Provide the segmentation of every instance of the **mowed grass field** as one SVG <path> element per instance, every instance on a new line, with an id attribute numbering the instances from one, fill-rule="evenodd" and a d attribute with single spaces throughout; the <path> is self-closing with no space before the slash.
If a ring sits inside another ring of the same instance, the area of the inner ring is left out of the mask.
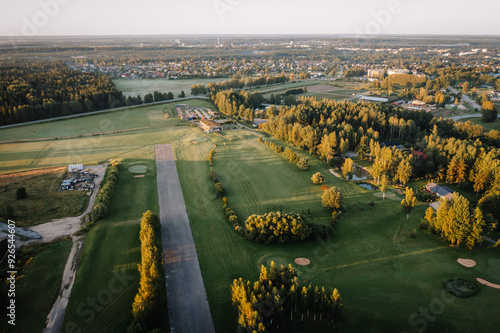
<path id="1" fill-rule="evenodd" d="M 63 327 L 63 332 L 73 326 L 80 328 L 85 332 L 124 332 L 131 318 L 132 303 L 139 286 L 139 274 L 136 267 L 140 262 L 139 224 L 142 213 L 148 210 L 159 212 L 158 206 L 156 182 L 156 172 L 153 147 L 146 147 L 136 152 L 135 157 L 130 157 L 123 160 L 119 180 L 110 205 L 110 214 L 96 224 L 87 235 L 74 286 L 72 290 Z M 143 178 L 136 178 L 134 173 L 128 170 L 134 166 L 146 166 L 147 170 Z M 96 302 L 97 306 L 93 306 L 92 299 Z"/>
<path id="2" fill-rule="evenodd" d="M 80 118 L 5 129 L 0 130 L 0 174 L 72 164 L 94 164 L 105 161 L 111 158 L 122 159 L 134 154 L 134 150 L 160 143 L 171 142 L 193 130 L 187 124 L 183 123 L 177 118 L 165 118 L 165 110 L 172 111 L 173 105 L 165 104 Z M 54 139 L 60 137 L 91 133 L 96 133 L 121 130 L 141 127 L 151 127 L 146 129 L 105 135 L 66 139 Z M 199 100 L 187 100 L 187 105 L 214 107 L 210 103 Z M 49 138 L 40 142 L 33 139 Z M 13 142 L 4 142 L 12 140 L 25 140 Z"/>
<path id="3" fill-rule="evenodd" d="M 70 252 L 72 244 L 68 239 L 50 244 L 51 245 L 36 254 L 25 266 L 22 272 L 19 272 L 16 282 L 16 326 L 7 325 L 5 319 L 1 325 L 9 332 L 41 332 L 45 327 L 45 322 L 58 294 L 66 260 Z M 5 264 L 2 268 L 7 269 Z"/>
<path id="4" fill-rule="evenodd" d="M 230 79 L 228 78 L 222 78 L 204 79 L 199 78 L 195 79 L 178 79 L 174 80 L 164 79 L 114 79 L 113 82 L 118 89 L 122 91 L 125 96 L 136 96 L 139 94 L 142 98 L 146 94 L 155 92 L 156 90 L 163 93 L 172 92 L 176 98 L 181 92 L 183 90 L 187 96 L 191 95 L 191 87 L 195 84 L 199 84 L 206 85 L 211 82 L 218 82 Z"/>
<path id="5" fill-rule="evenodd" d="M 401 210 L 399 199 L 382 201 L 377 192 L 366 190 L 352 183 L 337 178 L 329 173 L 327 165 L 310 158 L 312 166 L 308 172 L 302 172 L 271 149 L 256 141 L 256 135 L 241 131 L 210 136 L 212 140 L 194 144 L 180 141 L 175 150 L 179 172 L 209 300 L 217 332 L 233 332 L 236 322 L 230 300 L 230 284 L 234 278 L 257 279 L 260 265 L 274 261 L 279 264 L 292 263 L 298 272 L 301 281 L 331 288 L 338 287 L 344 298 L 344 310 L 338 332 L 416 332 L 424 328 L 430 332 L 456 332 L 495 331 L 497 323 L 495 305 L 500 295 L 500 291 L 480 285 L 482 293 L 472 299 L 458 299 L 442 293 L 441 282 L 446 279 L 459 277 L 471 280 L 481 277 L 500 284 L 498 249 L 486 249 L 470 252 L 452 248 L 435 237 L 417 228 L 427 206 L 417 205 L 408 222 Z M 348 216 L 340 220 L 334 237 L 328 241 L 314 241 L 268 246 L 252 243 L 233 231 L 222 212 L 220 200 L 216 198 L 212 182 L 209 178 L 208 154 L 214 143 L 218 144 L 214 165 L 214 170 L 226 189 L 229 204 L 243 220 L 251 213 L 259 213 L 279 208 L 296 211 L 311 210 L 312 219 L 320 223 L 328 223 L 328 213 L 323 210 L 320 203 L 321 189 L 310 181 L 311 174 L 320 170 L 325 176 L 327 186 L 336 186 L 344 193 Z M 478 266 L 466 269 L 455 261 L 460 257 L 475 259 Z M 296 266 L 293 260 L 298 257 L 305 257 L 311 260 L 310 266 Z M 296 327 L 286 331 L 303 332 L 306 328 Z M 424 317 L 421 310 L 432 315 L 432 321 Z M 413 228 L 418 230 L 414 239 L 409 236 Z M 331 329 L 314 328 L 315 331 L 331 332 Z M 375 201 L 375 208 L 368 205 L 369 201 Z"/>
<path id="6" fill-rule="evenodd" d="M 140 258 L 138 234 L 140 217 L 146 209 L 158 210 L 156 192 L 153 145 L 157 143 L 172 143 L 202 272 L 217 332 L 234 332 L 237 320 L 231 305 L 230 284 L 234 278 L 257 279 L 260 265 L 274 261 L 279 264 L 292 263 L 298 272 L 301 281 L 331 288 L 337 287 L 343 296 L 344 310 L 338 331 L 343 332 L 495 332 L 498 326 L 497 307 L 500 290 L 481 286 L 481 294 L 469 299 L 458 299 L 442 294 L 441 280 L 457 277 L 473 280 L 478 276 L 500 285 L 500 262 L 497 249 L 482 249 L 472 252 L 451 248 L 434 236 L 418 230 L 414 239 L 408 235 L 417 228 L 427 206 L 417 206 L 407 222 L 398 200 L 381 200 L 376 193 L 330 175 L 327 165 L 297 150 L 298 155 L 310 157 L 311 169 L 304 173 L 273 150 L 256 140 L 259 134 L 241 130 L 219 134 L 208 135 L 173 118 L 164 118 L 163 106 L 129 110 L 131 122 L 142 121 L 151 125 L 151 129 L 87 138 L 79 144 L 78 164 L 115 158 L 123 160 L 123 168 L 111 205 L 111 215 L 99 222 L 88 234 L 62 332 L 66 332 L 70 321 L 86 332 L 105 332 L 122 331 L 129 319 L 132 301 L 138 286 L 137 264 Z M 260 213 L 281 208 L 301 212 L 310 209 L 312 221 L 328 224 L 329 214 L 320 206 L 321 188 L 310 181 L 311 175 L 318 170 L 324 174 L 327 186 L 337 186 L 344 194 L 348 215 L 339 221 L 335 236 L 329 241 L 316 241 L 266 246 L 250 242 L 235 232 L 227 221 L 209 176 L 208 153 L 218 143 L 214 169 L 226 189 L 229 204 L 243 221 L 250 213 Z M 68 159 L 67 145 L 73 145 L 73 139 L 49 141 L 53 146 L 47 151 L 39 154 L 32 167 L 64 165 Z M 1 172 L 11 172 L 23 168 L 19 160 L 31 161 L 38 142 L 17 143 L 17 160 L 0 160 Z M 105 300 L 106 289 L 113 295 L 108 304 L 93 310 L 88 298 Z M 148 170 L 145 178 L 133 178 L 129 166 L 146 165 Z M 476 259 L 477 266 L 467 269 L 456 262 L 457 258 Z M 114 279 L 116 273 L 126 273 L 127 281 L 121 289 Z M 293 262 L 298 256 L 311 259 L 310 266 L 296 266 Z M 304 332 L 305 328 L 299 326 L 286 330 L 292 332 Z M 44 124 L 64 129 L 64 122 Z M 125 120 L 117 128 L 128 126 L 139 127 Z M 16 134 L 1 130 L 0 138 Z M 329 328 L 313 328 L 318 332 L 332 332 Z M 112 121 L 120 112 L 105 115 Z M 100 115 L 81 119 L 89 121 Z M 371 201 L 376 202 L 373 208 L 367 204 Z"/>

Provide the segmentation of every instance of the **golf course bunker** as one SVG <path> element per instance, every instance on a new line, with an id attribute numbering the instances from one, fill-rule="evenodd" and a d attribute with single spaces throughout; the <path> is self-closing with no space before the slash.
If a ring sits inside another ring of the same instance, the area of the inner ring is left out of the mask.
<path id="1" fill-rule="evenodd" d="M 476 263 L 475 261 L 471 259 L 467 259 L 459 258 L 458 260 L 457 258 L 457 262 L 462 265 L 469 268 L 473 267 L 477 264 Z"/>
<path id="2" fill-rule="evenodd" d="M 500 289 L 500 285 L 489 282 L 481 278 L 477 278 L 476 280 L 480 283 L 486 286 L 497 289 Z"/>
<path id="3" fill-rule="evenodd" d="M 296 264 L 301 265 L 303 266 L 308 265 L 310 264 L 310 260 L 306 258 L 296 258 L 295 261 Z"/>
<path id="4" fill-rule="evenodd" d="M 146 173 L 148 169 L 146 165 L 137 164 L 137 165 L 130 166 L 128 169 L 129 172 L 136 174 L 142 174 Z"/>

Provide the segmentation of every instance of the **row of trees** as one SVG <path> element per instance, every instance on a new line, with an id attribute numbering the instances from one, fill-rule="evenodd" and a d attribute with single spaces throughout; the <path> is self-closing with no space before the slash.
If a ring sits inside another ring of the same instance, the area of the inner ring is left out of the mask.
<path id="1" fill-rule="evenodd" d="M 196 84 L 192 85 L 191 90 L 191 95 L 203 95 L 209 92 L 212 94 L 222 90 L 233 89 L 242 89 L 245 87 L 250 87 L 266 85 L 283 83 L 287 82 L 291 79 L 293 79 L 293 77 L 285 75 L 265 75 L 257 77 L 250 77 L 238 78 L 236 77 L 227 81 L 213 82 L 208 83 L 207 86 L 200 84 Z"/>
<path id="2" fill-rule="evenodd" d="M 135 297 L 132 308 L 133 320 L 130 326 L 128 327 L 127 332 L 134 333 L 150 332 L 161 327 L 161 318 L 163 314 L 161 312 L 161 294 L 162 290 L 161 286 L 164 279 L 162 276 L 162 259 L 160 221 L 159 216 L 150 211 L 146 211 L 142 216 L 140 224 L 141 262 L 138 266 L 140 277 L 140 286 L 138 292 Z"/>
<path id="3" fill-rule="evenodd" d="M 260 136 L 257 140 L 262 143 L 263 143 L 267 146 L 274 149 L 277 153 L 280 153 L 292 163 L 296 164 L 299 169 L 303 171 L 305 171 L 309 169 L 310 165 L 307 159 L 303 158 L 301 158 L 291 149 L 287 147 L 287 148 L 283 149 L 283 146 L 279 145 L 275 145 L 274 143 L 270 141 L 265 141 Z"/>
<path id="4" fill-rule="evenodd" d="M 482 242 L 482 236 L 487 230 L 486 223 L 481 209 L 477 207 L 472 211 L 468 200 L 457 192 L 454 192 L 451 200 L 445 199 L 441 199 L 435 215 L 433 208 L 429 207 L 426 212 L 425 219 L 431 231 L 439 234 L 450 243 L 458 246 L 462 245 L 469 249 L 473 249 L 477 245 Z"/>
<path id="5" fill-rule="evenodd" d="M 282 265 L 278 269 L 272 261 L 269 269 L 262 265 L 260 273 L 259 280 L 252 283 L 241 278 L 234 280 L 231 286 L 232 304 L 238 316 L 238 330 L 245 332 L 263 332 L 280 328 L 284 325 L 304 322 L 328 325 L 334 325 L 340 318 L 342 307 L 342 298 L 337 289 L 327 293 L 324 287 L 299 284 L 297 274 L 290 263 L 287 268 Z"/>
<path id="6" fill-rule="evenodd" d="M 114 190 L 118 181 L 119 173 L 121 166 L 121 162 L 117 161 L 114 161 L 109 168 L 104 180 L 98 193 L 95 199 L 93 207 L 91 213 L 91 222 L 89 223 L 94 223 L 100 219 L 108 215 L 110 202 L 114 192 Z"/>

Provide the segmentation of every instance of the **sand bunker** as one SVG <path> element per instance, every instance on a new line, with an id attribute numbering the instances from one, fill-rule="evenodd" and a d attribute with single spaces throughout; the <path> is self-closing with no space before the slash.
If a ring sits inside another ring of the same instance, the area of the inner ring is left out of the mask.
<path id="1" fill-rule="evenodd" d="M 339 178 L 342 178 L 341 175 L 340 175 L 333 170 L 335 169 L 329 169 L 329 172 L 335 176 Z"/>
<path id="2" fill-rule="evenodd" d="M 458 261 L 457 262 L 462 265 L 470 268 L 475 266 L 476 264 L 476 262 L 474 260 L 470 259 L 464 259 L 460 258 L 456 260 Z"/>
<path id="3" fill-rule="evenodd" d="M 141 175 L 135 175 L 134 178 L 143 178 L 146 176 L 143 174 Z"/>
<path id="4" fill-rule="evenodd" d="M 308 265 L 310 264 L 310 260 L 306 258 L 296 258 L 295 261 L 296 264 L 301 265 Z"/>
<path id="5" fill-rule="evenodd" d="M 485 280 L 481 278 L 477 278 L 476 280 L 480 283 L 489 287 L 496 288 L 496 289 L 500 289 L 500 285 L 494 284 Z"/>
<path id="6" fill-rule="evenodd" d="M 128 169 L 129 172 L 137 174 L 143 174 L 147 172 L 147 166 L 145 165 L 132 165 L 134 166 L 130 166 Z"/>

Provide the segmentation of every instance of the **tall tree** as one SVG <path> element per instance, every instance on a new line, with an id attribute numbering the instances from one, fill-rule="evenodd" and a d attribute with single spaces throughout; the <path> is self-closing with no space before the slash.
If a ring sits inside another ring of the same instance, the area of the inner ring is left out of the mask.
<path id="1" fill-rule="evenodd" d="M 385 174 L 381 176 L 380 183 L 380 189 L 383 195 L 383 200 L 385 200 L 385 197 L 388 185 L 388 180 Z"/>
<path id="2" fill-rule="evenodd" d="M 344 163 L 341 169 L 342 171 L 343 176 L 347 179 L 348 177 L 351 178 L 352 178 L 352 174 L 354 169 L 354 164 L 352 159 L 351 158 L 347 158 Z"/>
<path id="3" fill-rule="evenodd" d="M 409 216 L 416 204 L 416 197 L 412 188 L 406 187 L 405 192 L 405 197 L 406 198 L 401 201 L 401 205 L 403 210 L 407 215 L 407 221 L 409 218 Z"/>

